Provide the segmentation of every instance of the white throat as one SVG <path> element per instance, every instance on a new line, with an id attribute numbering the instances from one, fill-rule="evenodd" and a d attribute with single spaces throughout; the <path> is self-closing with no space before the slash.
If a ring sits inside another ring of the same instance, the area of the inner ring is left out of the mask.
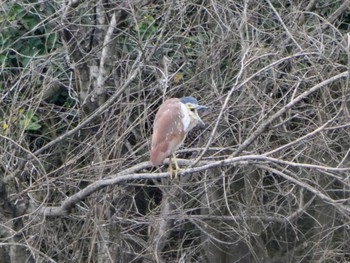
<path id="1" fill-rule="evenodd" d="M 189 116 L 187 107 L 182 102 L 181 105 L 181 112 L 182 118 L 181 118 L 185 133 L 187 133 L 190 129 L 190 116 Z"/>

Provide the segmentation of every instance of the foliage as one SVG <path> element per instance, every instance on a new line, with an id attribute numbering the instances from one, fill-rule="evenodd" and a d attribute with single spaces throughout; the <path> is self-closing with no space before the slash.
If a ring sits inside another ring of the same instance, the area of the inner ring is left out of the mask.
<path id="1" fill-rule="evenodd" d="M 41 15 L 36 12 L 38 5 L 29 6 L 19 2 L 6 2 L 2 7 L 0 18 L 2 30 L 0 36 L 0 44 L 1 48 L 0 59 L 1 64 L 6 67 L 14 67 L 21 66 L 25 67 L 32 58 L 38 56 L 43 55 L 55 48 L 57 44 L 57 35 L 46 21 L 42 21 Z"/>

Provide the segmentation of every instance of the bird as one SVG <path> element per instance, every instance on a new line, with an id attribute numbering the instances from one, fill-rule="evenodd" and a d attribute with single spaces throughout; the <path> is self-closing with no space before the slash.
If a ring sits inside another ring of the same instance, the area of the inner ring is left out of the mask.
<path id="1" fill-rule="evenodd" d="M 199 105 L 197 99 L 191 96 L 180 98 L 172 98 L 166 99 L 157 111 L 153 125 L 153 132 L 151 140 L 150 161 L 153 166 L 160 166 L 169 155 L 170 157 L 169 166 L 170 178 L 173 179 L 173 172 L 172 161 L 174 161 L 175 167 L 175 177 L 177 180 L 177 173 L 180 169 L 177 163 L 175 152 L 183 143 L 189 131 L 199 124 L 205 125 L 204 123 L 198 114 L 197 110 L 201 110 L 208 109 L 208 107 L 203 105 Z"/>

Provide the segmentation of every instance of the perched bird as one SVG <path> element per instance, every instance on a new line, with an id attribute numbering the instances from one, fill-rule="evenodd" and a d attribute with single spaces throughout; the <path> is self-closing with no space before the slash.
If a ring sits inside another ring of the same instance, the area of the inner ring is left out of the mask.
<path id="1" fill-rule="evenodd" d="M 207 109 L 208 107 L 202 105 L 198 105 L 198 101 L 193 97 L 184 97 L 180 99 L 174 98 L 165 100 L 158 110 L 154 121 L 151 145 L 150 160 L 153 166 L 160 166 L 166 158 L 171 155 L 170 159 L 169 168 L 171 178 L 173 177 L 172 158 L 176 168 L 175 173 L 175 177 L 177 177 L 177 171 L 180 169 L 176 161 L 175 152 L 182 144 L 188 132 L 195 127 L 198 123 L 204 124 L 204 123 L 199 116 L 197 110 L 203 109 Z"/>

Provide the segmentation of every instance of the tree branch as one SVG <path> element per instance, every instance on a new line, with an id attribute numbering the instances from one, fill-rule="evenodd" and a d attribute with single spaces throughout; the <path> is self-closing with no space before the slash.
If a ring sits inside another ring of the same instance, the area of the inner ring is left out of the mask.
<path id="1" fill-rule="evenodd" d="M 302 53 L 293 54 L 293 55 L 285 57 L 279 60 L 273 62 L 259 70 L 243 81 L 239 84 L 235 83 L 231 89 L 228 93 L 226 97 L 220 112 L 214 125 L 214 127 L 209 137 L 209 139 L 203 151 L 197 158 L 193 165 L 196 165 L 199 160 L 203 157 L 206 151 L 212 143 L 213 139 L 223 115 L 227 107 L 233 92 L 238 90 L 248 83 L 254 78 L 258 76 L 262 73 L 280 64 L 296 57 L 311 55 L 316 53 L 311 52 L 307 53 L 302 52 Z M 231 156 L 238 156 L 255 138 L 250 142 L 246 142 L 242 143 L 249 143 L 245 146 L 237 149 L 237 151 Z M 244 60 L 242 58 L 241 63 L 240 75 L 243 73 L 243 69 L 255 60 L 250 60 L 248 63 L 244 64 Z M 268 123 L 266 127 L 269 125 Z"/>
<path id="2" fill-rule="evenodd" d="M 126 182 L 126 181 L 137 180 L 158 179 L 168 177 L 170 176 L 169 172 L 153 173 L 137 173 L 137 172 L 151 167 L 150 162 L 144 162 L 118 173 L 108 179 L 102 179 L 94 182 L 66 199 L 60 206 L 50 207 L 46 207 L 42 206 L 37 209 L 35 213 L 46 216 L 61 216 L 68 215 L 73 207 L 79 202 L 83 200 L 93 193 L 105 187 Z M 328 171 L 346 172 L 350 170 L 350 167 L 344 168 L 339 168 L 303 163 L 295 163 L 261 155 L 246 155 L 244 156 L 234 157 L 219 161 L 212 161 L 206 162 L 202 161 L 198 163 L 201 166 L 187 168 L 180 171 L 179 175 L 183 176 L 197 172 L 200 172 L 215 167 L 231 165 L 231 166 L 246 165 L 269 163 L 273 163 L 281 165 Z M 322 195 L 316 190 L 307 186 L 303 183 L 292 177 L 284 177 L 287 179 L 295 183 L 301 186 L 315 194 L 323 200 L 341 207 L 345 211 L 350 212 L 350 208 L 340 204 L 336 201 L 326 196 Z M 193 160 L 186 160 L 180 159 L 178 161 L 179 165 L 184 166 L 184 165 L 188 166 L 192 164 Z M 169 160 L 167 159 L 164 164 L 168 164 Z M 279 170 L 273 169 L 275 170 L 281 173 Z"/>
<path id="3" fill-rule="evenodd" d="M 280 117 L 296 104 L 314 92 L 323 87 L 326 86 L 331 83 L 342 78 L 348 77 L 348 71 L 345 71 L 322 82 L 314 86 L 308 90 L 304 92 L 284 106 L 280 110 L 270 117 L 259 126 L 238 148 L 232 155 L 233 157 L 238 155 L 244 150 L 262 133 L 268 128 L 268 126 Z"/>
<path id="4" fill-rule="evenodd" d="M 34 152 L 35 157 L 36 156 L 40 154 L 44 151 L 71 136 L 87 125 L 93 120 L 99 116 L 111 106 L 120 96 L 125 89 L 126 89 L 136 76 L 139 70 L 139 64 L 138 66 L 141 56 L 141 52 L 140 52 L 132 67 L 132 69 L 131 73 L 128 78 L 125 82 L 116 93 L 112 96 L 102 105 L 93 113 L 74 128 L 71 130 L 61 135 L 54 140 L 53 140 Z M 30 156 L 28 160 L 30 160 L 34 157 Z"/>

